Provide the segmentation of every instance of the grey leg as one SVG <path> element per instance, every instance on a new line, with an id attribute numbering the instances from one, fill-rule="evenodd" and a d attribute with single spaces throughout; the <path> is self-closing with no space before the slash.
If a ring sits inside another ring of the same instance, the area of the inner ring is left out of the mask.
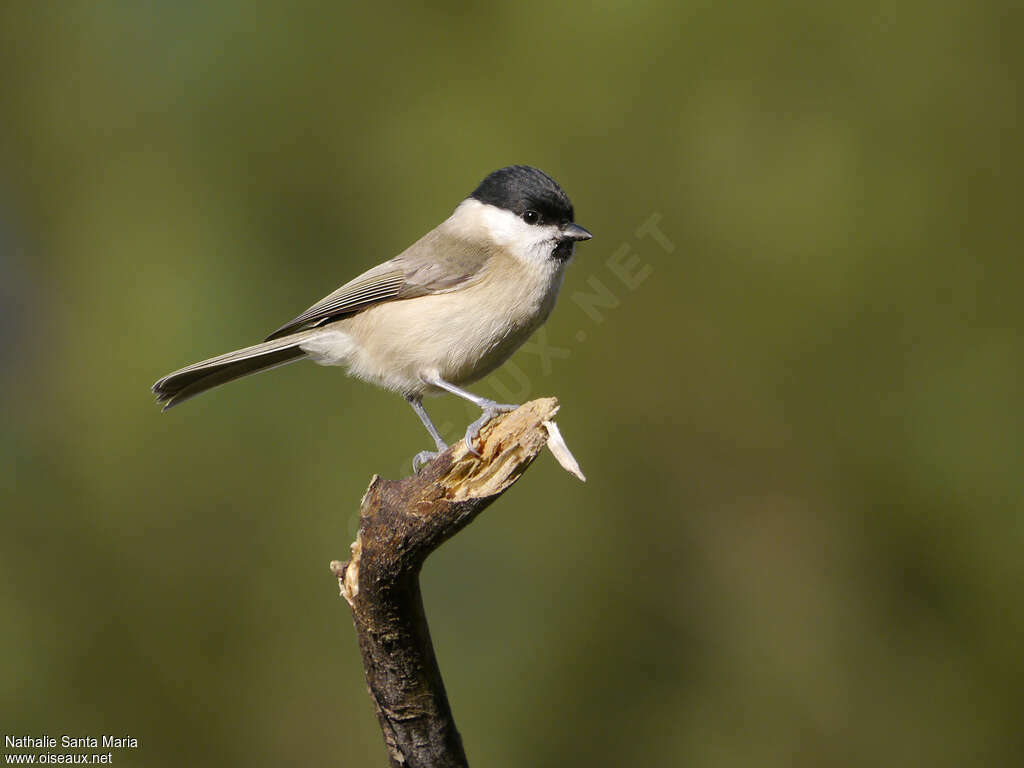
<path id="1" fill-rule="evenodd" d="M 415 411 L 435 442 L 437 452 L 426 451 L 422 451 L 415 456 L 413 460 L 413 465 L 414 473 L 418 472 L 421 466 L 430 461 L 442 452 L 448 448 L 429 416 L 419 397 L 408 397 L 407 395 L 406 399 Z"/>
<path id="2" fill-rule="evenodd" d="M 479 453 L 474 446 L 474 442 L 478 435 L 480 429 L 498 414 L 514 410 L 520 406 L 513 404 L 502 404 L 473 394 L 438 377 L 425 378 L 427 383 L 438 387 L 469 401 L 481 408 L 483 412 L 480 418 L 471 423 L 467 428 L 465 435 L 465 443 L 469 452 L 479 457 Z"/>
<path id="3" fill-rule="evenodd" d="M 422 403 L 422 399 L 418 397 L 406 397 L 407 402 L 410 404 L 433 439 L 438 450 L 441 451 L 446 450 L 448 446 L 445 442 L 432 422 L 425 408 Z"/>

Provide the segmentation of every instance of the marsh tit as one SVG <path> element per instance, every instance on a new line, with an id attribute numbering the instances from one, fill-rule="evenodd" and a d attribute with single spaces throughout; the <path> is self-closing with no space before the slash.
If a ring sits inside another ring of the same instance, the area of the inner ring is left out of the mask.
<path id="1" fill-rule="evenodd" d="M 414 470 L 448 447 L 423 407 L 422 397 L 449 392 L 482 408 L 482 415 L 468 426 L 465 435 L 466 448 L 478 456 L 474 443 L 481 427 L 496 415 L 518 407 L 486 399 L 461 388 L 489 374 L 509 358 L 550 315 L 576 243 L 592 238 L 591 233 L 574 222 L 574 211 L 568 196 L 550 176 L 531 166 L 510 166 L 490 173 L 445 221 L 397 256 L 357 276 L 272 333 L 262 343 L 190 365 L 158 380 L 152 388 L 165 410 L 228 381 L 305 358 L 321 365 L 344 365 L 351 375 L 404 395 L 436 443 L 437 452 L 423 451 L 413 459 Z"/>

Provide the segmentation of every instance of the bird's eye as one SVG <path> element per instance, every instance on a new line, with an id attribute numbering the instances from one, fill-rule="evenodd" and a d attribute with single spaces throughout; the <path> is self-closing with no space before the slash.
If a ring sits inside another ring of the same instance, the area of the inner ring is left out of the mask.
<path id="1" fill-rule="evenodd" d="M 526 211 L 523 215 L 523 219 L 526 223 L 531 224 L 536 224 L 540 220 L 540 216 L 538 212 L 532 209 Z"/>

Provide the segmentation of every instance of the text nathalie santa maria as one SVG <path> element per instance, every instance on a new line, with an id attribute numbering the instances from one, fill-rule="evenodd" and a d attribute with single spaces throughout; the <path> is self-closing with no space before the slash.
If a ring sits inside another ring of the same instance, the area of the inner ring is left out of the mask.
<path id="1" fill-rule="evenodd" d="M 105 748 L 110 749 L 137 748 L 139 743 L 137 738 L 129 736 L 102 735 L 98 737 L 88 736 L 77 737 L 68 735 L 63 735 L 59 738 L 47 735 L 37 736 L 26 735 L 22 736 L 5 735 L 5 746 L 9 748 L 32 749 L 52 749 L 58 746 L 67 749 L 90 749 Z"/>

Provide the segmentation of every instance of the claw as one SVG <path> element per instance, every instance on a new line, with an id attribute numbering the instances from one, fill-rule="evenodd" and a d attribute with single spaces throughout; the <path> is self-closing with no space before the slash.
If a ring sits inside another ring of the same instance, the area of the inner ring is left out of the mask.
<path id="1" fill-rule="evenodd" d="M 424 450 L 415 455 L 412 461 L 414 474 L 418 474 L 419 471 L 423 466 L 439 456 L 442 451 L 428 451 Z"/>
<path id="2" fill-rule="evenodd" d="M 491 401 L 488 401 L 483 407 L 483 413 L 479 418 L 468 425 L 464 438 L 466 447 L 468 452 L 480 459 L 481 453 L 475 448 L 474 443 L 479 434 L 480 429 L 499 414 L 515 410 L 520 406 L 512 404 L 502 404 Z"/>
<path id="3" fill-rule="evenodd" d="M 491 419 L 494 415 L 488 415 L 486 411 L 480 418 L 470 424 L 467 428 L 464 439 L 468 452 L 480 459 L 481 453 L 474 447 L 474 442 L 478 435 L 480 428 Z"/>

